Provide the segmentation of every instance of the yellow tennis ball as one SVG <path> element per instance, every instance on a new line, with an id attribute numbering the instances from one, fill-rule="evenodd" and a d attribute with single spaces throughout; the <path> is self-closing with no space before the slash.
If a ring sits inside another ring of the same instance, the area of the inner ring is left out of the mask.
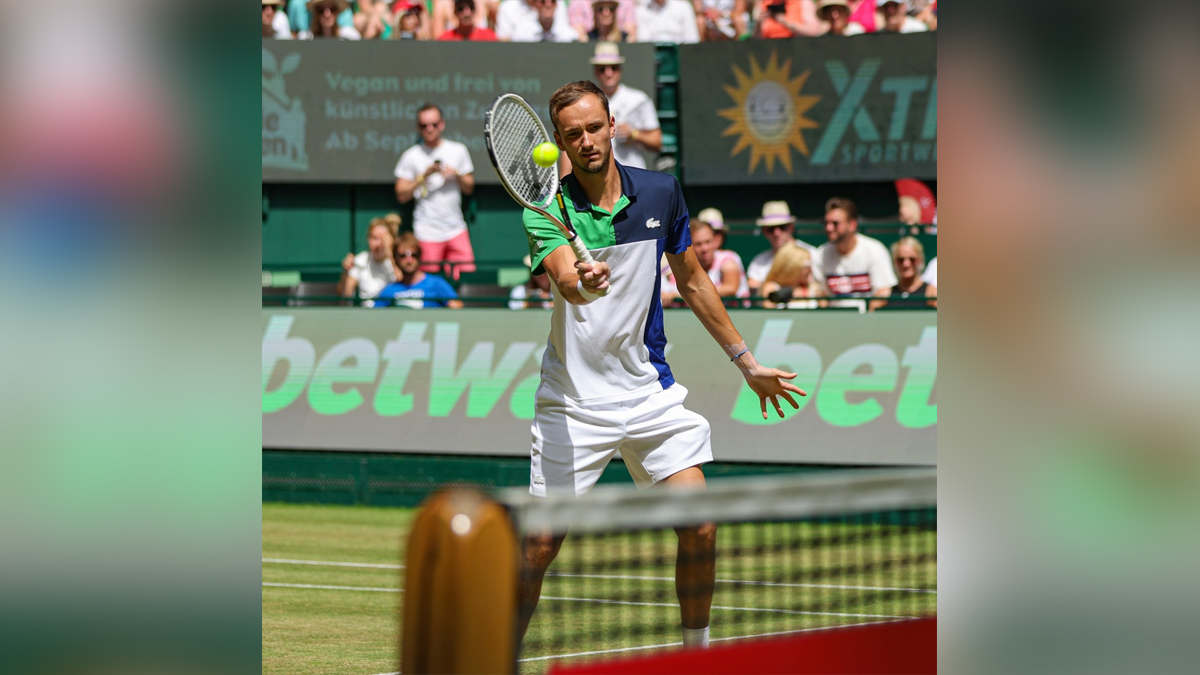
<path id="1" fill-rule="evenodd" d="M 533 149 L 533 160 L 539 166 L 545 168 L 553 166 L 557 162 L 559 155 L 559 151 L 555 144 L 548 142 L 544 142 Z"/>

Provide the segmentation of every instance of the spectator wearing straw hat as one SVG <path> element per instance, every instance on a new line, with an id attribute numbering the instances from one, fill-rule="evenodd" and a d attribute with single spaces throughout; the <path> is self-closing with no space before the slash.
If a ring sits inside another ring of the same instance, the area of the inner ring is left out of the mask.
<path id="1" fill-rule="evenodd" d="M 595 28 L 595 18 L 598 9 L 597 2 L 585 0 L 574 0 L 570 3 L 568 13 L 570 23 L 580 36 L 580 41 L 604 41 L 603 39 L 597 40 L 589 40 L 588 36 Z M 635 0 L 610 0 L 616 3 L 615 21 L 618 30 L 625 34 L 625 42 L 636 42 L 636 31 L 637 25 Z"/>
<path id="2" fill-rule="evenodd" d="M 700 40 L 695 10 L 690 0 L 647 0 L 637 7 L 637 41 L 642 42 L 663 42 L 681 44 L 697 44 Z"/>
<path id="3" fill-rule="evenodd" d="M 792 242 L 811 253 L 817 249 L 807 243 L 794 238 L 795 220 L 786 201 L 768 201 L 763 205 L 762 217 L 755 221 L 763 236 L 770 243 L 770 248 L 757 254 L 752 260 L 747 269 L 748 286 L 752 291 L 757 292 L 761 287 L 771 268 L 776 252 L 787 243 Z"/>
<path id="4" fill-rule="evenodd" d="M 817 17 L 827 28 L 821 35 L 840 36 L 847 36 L 846 31 L 850 23 L 850 7 L 845 0 L 820 0 L 816 10 Z"/>
<path id="5" fill-rule="evenodd" d="M 495 41 L 499 40 L 494 32 L 485 27 L 477 25 L 476 0 L 454 0 L 454 16 L 458 23 L 455 27 L 442 33 L 437 39 L 441 41 Z"/>
<path id="6" fill-rule="evenodd" d="M 262 37 L 270 39 L 293 39 L 289 20 L 287 14 L 283 10 L 283 0 L 262 0 Z"/>
<path id="7" fill-rule="evenodd" d="M 343 23 L 340 16 L 349 9 L 349 0 L 309 0 L 307 4 L 310 14 L 310 31 L 301 35 L 301 39 L 309 39 L 332 38 L 347 40 L 361 40 L 361 35 L 353 24 L 353 15 L 349 14 L 349 24 Z"/>
<path id="8" fill-rule="evenodd" d="M 825 226 L 828 242 L 818 248 L 813 260 L 813 272 L 831 296 L 856 297 L 872 296 L 879 297 L 888 297 L 897 282 L 888 250 L 879 240 L 858 233 L 858 212 L 853 200 L 841 197 L 833 197 L 826 203 Z"/>
<path id="9" fill-rule="evenodd" d="M 590 62 L 593 67 L 595 79 L 609 100 L 609 110 L 616 123 L 616 137 L 613 146 L 614 157 L 619 164 L 644 169 L 648 167 L 643 152 L 647 151 L 656 152 L 662 148 L 662 134 L 653 100 L 644 92 L 621 84 L 622 66 L 625 60 L 615 42 L 598 42 Z"/>
<path id="10" fill-rule="evenodd" d="M 715 208 L 709 207 L 700 211 L 695 220 L 708 224 L 712 229 L 716 244 L 715 259 L 714 264 L 720 268 L 728 261 L 737 266 L 741 279 L 737 295 L 741 297 L 749 297 L 750 293 L 746 276 L 745 268 L 740 256 L 735 252 L 725 248 L 727 236 L 727 228 L 724 221 L 722 212 Z"/>

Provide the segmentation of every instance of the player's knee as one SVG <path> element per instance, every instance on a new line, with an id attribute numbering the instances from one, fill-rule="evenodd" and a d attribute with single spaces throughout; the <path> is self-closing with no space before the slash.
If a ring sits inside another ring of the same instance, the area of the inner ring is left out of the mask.
<path id="1" fill-rule="evenodd" d="M 530 535 L 525 538 L 523 545 L 523 556 L 526 569 L 530 571 L 544 572 L 554 560 L 564 539 L 547 534 L 545 535 Z"/>
<path id="2" fill-rule="evenodd" d="M 715 547 L 717 527 L 716 523 L 705 523 L 698 526 L 678 529 L 677 533 L 683 545 L 687 548 L 693 550 L 710 550 Z"/>

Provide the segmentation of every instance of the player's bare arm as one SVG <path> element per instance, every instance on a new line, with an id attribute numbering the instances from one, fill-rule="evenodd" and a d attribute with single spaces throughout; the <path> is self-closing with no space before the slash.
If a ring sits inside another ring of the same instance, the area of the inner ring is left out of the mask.
<path id="1" fill-rule="evenodd" d="M 563 245 L 558 247 L 543 260 L 543 265 L 552 281 L 556 284 L 562 297 L 572 304 L 579 305 L 587 304 L 595 298 L 587 298 L 580 291 L 580 285 L 594 296 L 610 286 L 608 280 L 610 269 L 607 263 L 601 262 L 586 263 L 578 261 L 569 246 Z"/>
<path id="2" fill-rule="evenodd" d="M 748 384 L 759 398 L 764 420 L 768 417 L 767 404 L 769 399 L 779 416 L 784 417 L 779 400 L 781 396 L 795 408 L 800 408 L 792 394 L 807 395 L 804 391 L 788 381 L 795 378 L 797 374 L 763 366 L 758 363 L 733 324 L 721 300 L 716 288 L 697 260 L 693 251 L 689 248 L 681 254 L 666 254 L 681 295 L 712 337 L 722 346 L 742 372 Z"/>

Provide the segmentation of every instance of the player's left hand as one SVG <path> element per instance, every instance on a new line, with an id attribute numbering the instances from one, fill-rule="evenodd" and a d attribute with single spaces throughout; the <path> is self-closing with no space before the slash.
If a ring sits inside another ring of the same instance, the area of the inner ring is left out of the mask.
<path id="1" fill-rule="evenodd" d="M 799 405 L 791 394 L 795 393 L 801 396 L 807 396 L 806 392 L 788 381 L 795 378 L 797 374 L 774 368 L 768 368 L 758 363 L 751 354 L 746 354 L 751 363 L 743 365 L 739 363 L 747 383 L 759 398 L 763 419 L 768 419 L 767 404 L 768 398 L 781 419 L 784 415 L 779 400 L 780 395 L 791 404 L 794 409 L 798 409 Z"/>

